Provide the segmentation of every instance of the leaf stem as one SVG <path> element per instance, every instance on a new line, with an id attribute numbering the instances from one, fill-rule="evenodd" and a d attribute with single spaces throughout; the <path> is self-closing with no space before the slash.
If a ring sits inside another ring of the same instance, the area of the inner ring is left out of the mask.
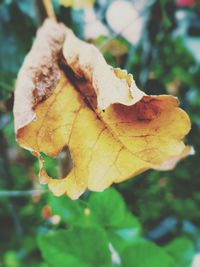
<path id="1" fill-rule="evenodd" d="M 48 18 L 50 18 L 56 21 L 56 16 L 54 10 L 53 5 L 51 0 L 41 0 L 43 1 L 43 5 L 44 7 Z"/>

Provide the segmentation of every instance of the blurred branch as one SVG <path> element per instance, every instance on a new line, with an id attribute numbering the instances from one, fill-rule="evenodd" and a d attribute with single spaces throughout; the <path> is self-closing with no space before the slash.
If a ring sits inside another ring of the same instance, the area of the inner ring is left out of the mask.
<path id="1" fill-rule="evenodd" d="M 48 192 L 48 190 L 41 190 L 37 189 L 39 190 L 15 190 L 17 191 L 11 190 L 12 191 L 6 190 L 0 190 L 0 197 L 23 197 L 34 196 L 44 194 Z"/>

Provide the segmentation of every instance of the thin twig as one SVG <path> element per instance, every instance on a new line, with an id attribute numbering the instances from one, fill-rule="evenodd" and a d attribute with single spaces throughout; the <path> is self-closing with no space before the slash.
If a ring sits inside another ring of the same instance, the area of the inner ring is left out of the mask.
<path id="1" fill-rule="evenodd" d="M 26 197 L 38 195 L 44 194 L 50 191 L 46 190 L 39 190 L 35 189 L 37 190 L 0 190 L 0 197 Z"/>

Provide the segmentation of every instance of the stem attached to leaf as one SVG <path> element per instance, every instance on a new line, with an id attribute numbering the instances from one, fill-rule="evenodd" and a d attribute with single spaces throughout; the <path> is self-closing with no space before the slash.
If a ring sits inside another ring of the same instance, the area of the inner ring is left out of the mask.
<path id="1" fill-rule="evenodd" d="M 52 19 L 56 21 L 56 16 L 54 10 L 53 5 L 51 0 L 43 0 L 43 5 L 45 9 L 47 17 Z"/>

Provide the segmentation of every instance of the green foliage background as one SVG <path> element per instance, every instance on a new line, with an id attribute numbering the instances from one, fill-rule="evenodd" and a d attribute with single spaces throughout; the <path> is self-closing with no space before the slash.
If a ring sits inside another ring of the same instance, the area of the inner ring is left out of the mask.
<path id="1" fill-rule="evenodd" d="M 190 267 L 193 258 L 200 248 L 200 179 L 199 155 L 200 147 L 200 69 L 194 55 L 187 50 L 184 44 L 184 37 L 175 37 L 172 31 L 176 28 L 175 17 L 176 6 L 172 0 L 155 1 L 149 9 L 149 18 L 140 43 L 134 47 L 120 36 L 115 36 L 111 41 L 107 41 L 108 37 L 102 36 L 95 40 L 89 40 L 101 47 L 107 62 L 114 66 L 119 66 L 134 74 L 137 83 L 140 88 L 146 88 L 147 94 L 158 94 L 173 93 L 179 97 L 181 106 L 189 113 L 192 121 L 192 130 L 187 138 L 186 142 L 194 147 L 196 154 L 179 163 L 175 170 L 166 172 L 149 171 L 129 181 L 112 187 L 101 193 L 86 192 L 78 201 L 72 201 L 65 197 L 56 198 L 43 187 L 38 193 L 29 192 L 19 193 L 23 190 L 40 189 L 37 179 L 38 164 L 34 157 L 27 152 L 19 148 L 15 140 L 12 111 L 14 86 L 18 71 L 26 54 L 29 50 L 34 39 L 36 30 L 41 24 L 44 17 L 41 1 L 15 0 L 0 0 L 0 7 L 0 157 L 0 266 L 11 267 L 27 266 L 42 267 L 52 266 L 57 267 L 92 267 L 96 266 L 107 267 L 115 266 L 128 267 Z M 53 2 L 58 19 L 74 30 L 83 39 L 84 20 L 84 11 L 60 6 L 57 0 Z M 53 177 L 57 175 L 56 160 L 47 159 L 47 170 Z M 97 13 L 102 15 L 106 6 L 102 6 L 99 1 L 95 1 L 94 7 Z M 198 3 L 191 11 L 200 13 Z M 13 190 L 17 191 L 13 197 Z"/>

